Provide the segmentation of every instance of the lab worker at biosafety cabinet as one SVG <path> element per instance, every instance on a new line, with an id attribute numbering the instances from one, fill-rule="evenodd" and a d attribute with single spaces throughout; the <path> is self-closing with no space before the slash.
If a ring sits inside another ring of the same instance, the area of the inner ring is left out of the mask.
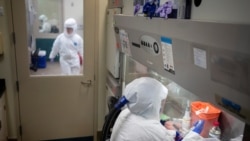
<path id="1" fill-rule="evenodd" d="M 76 75 L 80 74 L 81 66 L 81 61 L 83 57 L 83 38 L 76 33 L 77 27 L 76 19 L 70 18 L 66 20 L 64 24 L 64 32 L 59 35 L 54 42 L 53 45 L 49 58 L 50 58 L 52 62 L 53 60 L 59 52 L 60 60 L 59 59 L 60 62 L 61 70 L 63 75 Z"/>
<path id="2" fill-rule="evenodd" d="M 112 130 L 111 141 L 176 141 L 177 132 L 174 130 L 168 130 L 161 124 L 160 119 L 160 114 L 161 102 L 166 98 L 168 93 L 168 89 L 156 79 L 148 77 L 142 77 L 134 80 L 127 85 L 125 89 L 123 94 L 127 100 L 127 107 L 119 115 Z M 183 141 L 187 141 L 200 140 L 200 136 L 197 133 L 201 132 L 200 127 L 195 128 L 193 133 L 187 136 L 187 139 L 184 138 Z"/>
<path id="3" fill-rule="evenodd" d="M 39 16 L 39 20 L 41 24 L 41 26 L 39 28 L 39 32 L 42 33 L 50 33 L 51 31 L 51 25 L 48 21 L 48 20 L 47 16 L 46 16 L 42 14 L 42 15 Z"/>

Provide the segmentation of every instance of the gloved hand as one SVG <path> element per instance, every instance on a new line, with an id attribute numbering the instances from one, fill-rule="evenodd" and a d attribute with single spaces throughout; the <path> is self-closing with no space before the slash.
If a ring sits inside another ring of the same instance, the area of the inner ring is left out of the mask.
<path id="1" fill-rule="evenodd" d="M 204 126 L 204 120 L 198 120 L 194 125 L 193 127 L 195 128 L 191 131 L 198 133 L 199 135 L 202 131 Z"/>
<path id="2" fill-rule="evenodd" d="M 182 141 L 183 137 L 181 135 L 177 130 L 176 133 L 175 141 Z"/>
<path id="3" fill-rule="evenodd" d="M 134 15 L 136 15 L 140 10 L 140 4 L 136 4 L 134 10 Z"/>

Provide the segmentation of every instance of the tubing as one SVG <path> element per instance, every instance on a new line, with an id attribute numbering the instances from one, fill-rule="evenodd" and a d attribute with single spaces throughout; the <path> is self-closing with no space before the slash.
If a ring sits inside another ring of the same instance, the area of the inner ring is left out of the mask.
<path id="1" fill-rule="evenodd" d="M 102 133 L 101 141 L 105 141 L 111 137 L 111 132 L 110 130 L 113 126 L 115 122 L 121 111 L 121 109 L 119 109 L 113 108 L 109 113 L 106 118 L 105 122 L 103 126 Z"/>
<path id="2" fill-rule="evenodd" d="M 128 104 L 128 101 L 125 96 L 124 96 L 119 99 L 119 100 L 115 105 L 113 109 L 111 109 L 111 110 L 107 116 L 106 117 L 105 122 L 103 126 L 102 133 L 101 141 L 105 141 L 111 137 L 111 133 L 110 129 L 112 128 L 115 123 L 115 122 L 121 111 L 121 109 L 127 102 Z"/>

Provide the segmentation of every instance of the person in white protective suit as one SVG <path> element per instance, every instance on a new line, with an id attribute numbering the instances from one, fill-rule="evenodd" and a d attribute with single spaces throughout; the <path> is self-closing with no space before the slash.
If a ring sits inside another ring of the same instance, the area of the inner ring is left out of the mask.
<path id="1" fill-rule="evenodd" d="M 41 24 L 39 31 L 41 33 L 50 33 L 51 31 L 51 25 L 48 21 L 48 20 L 47 16 L 46 16 L 42 14 L 42 15 L 39 16 L 39 20 Z"/>
<path id="2" fill-rule="evenodd" d="M 62 72 L 62 74 L 67 75 L 76 75 L 80 74 L 81 66 L 81 60 L 83 57 L 83 38 L 76 33 L 77 27 L 76 19 L 70 18 L 66 20 L 64 24 L 64 33 L 61 33 L 56 39 L 53 44 L 52 50 L 49 57 L 52 61 L 56 56 L 59 52 L 60 58 L 60 64 Z"/>
<path id="3" fill-rule="evenodd" d="M 127 85 L 125 89 L 123 94 L 128 101 L 127 106 L 120 114 L 117 119 L 113 128 L 110 141 L 175 141 L 176 135 L 176 130 L 169 130 L 164 127 L 160 122 L 160 114 L 161 102 L 166 98 L 168 93 L 168 89 L 158 81 L 152 78 L 146 77 L 142 77 L 137 79 L 136 79 Z M 183 141 L 199 140 L 200 138 L 199 134 L 193 132 L 189 135 L 188 135 L 186 140 L 184 137 Z"/>

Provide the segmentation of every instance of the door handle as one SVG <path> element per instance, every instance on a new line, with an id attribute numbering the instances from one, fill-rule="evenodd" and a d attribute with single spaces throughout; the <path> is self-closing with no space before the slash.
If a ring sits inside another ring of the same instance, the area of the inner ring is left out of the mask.
<path id="1" fill-rule="evenodd" d="M 90 86 L 92 83 L 92 81 L 91 80 L 87 80 L 85 81 L 81 81 L 81 84 L 84 85 Z"/>

